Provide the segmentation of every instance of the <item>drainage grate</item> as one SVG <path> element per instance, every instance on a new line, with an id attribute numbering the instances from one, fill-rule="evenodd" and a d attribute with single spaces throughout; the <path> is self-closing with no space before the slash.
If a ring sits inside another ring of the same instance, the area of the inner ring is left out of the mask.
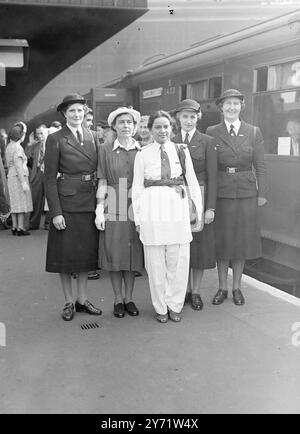
<path id="1" fill-rule="evenodd" d="M 80 325 L 82 326 L 80 326 L 82 330 L 87 330 L 100 328 L 102 326 L 100 325 L 96 322 L 91 322 L 93 323 L 85 323 Z"/>

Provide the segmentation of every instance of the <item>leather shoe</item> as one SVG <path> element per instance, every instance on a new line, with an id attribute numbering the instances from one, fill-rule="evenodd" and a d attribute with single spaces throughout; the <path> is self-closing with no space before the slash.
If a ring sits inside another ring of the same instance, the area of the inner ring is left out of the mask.
<path id="1" fill-rule="evenodd" d="M 125 309 L 129 315 L 133 316 L 137 316 L 139 315 L 139 311 L 134 303 L 134 302 L 131 301 L 127 303 L 124 302 L 124 305 Z"/>
<path id="2" fill-rule="evenodd" d="M 100 273 L 96 271 L 91 271 L 89 272 L 88 273 L 88 280 L 96 280 L 100 278 Z"/>
<path id="3" fill-rule="evenodd" d="M 118 304 L 114 304 L 114 312 L 113 312 L 115 317 L 119 318 L 123 318 L 125 315 L 125 308 L 123 303 L 116 303 Z"/>
<path id="4" fill-rule="evenodd" d="M 81 304 L 77 301 L 76 300 L 75 307 L 77 312 L 82 312 L 87 313 L 93 315 L 101 315 L 102 313 L 101 309 L 97 308 L 94 306 L 87 300 L 83 303 L 85 304 Z"/>
<path id="5" fill-rule="evenodd" d="M 70 302 L 69 302 L 67 303 L 66 303 L 63 309 L 62 315 L 62 319 L 66 321 L 70 321 L 73 319 L 75 312 L 74 304 Z"/>
<path id="6" fill-rule="evenodd" d="M 240 289 L 237 289 L 232 291 L 233 296 L 233 300 L 234 304 L 239 305 L 244 305 L 245 303 L 245 299 Z"/>
<path id="7" fill-rule="evenodd" d="M 228 295 L 228 291 L 226 290 L 219 289 L 215 295 L 213 299 L 212 304 L 217 305 L 218 305 L 222 304 L 227 297 Z"/>
<path id="8" fill-rule="evenodd" d="M 195 310 L 202 310 L 203 306 L 203 302 L 201 298 L 200 294 L 191 294 L 191 307 Z"/>
<path id="9" fill-rule="evenodd" d="M 169 319 L 173 321 L 174 322 L 180 322 L 181 320 L 181 314 L 174 311 L 170 309 L 168 309 L 168 313 Z"/>

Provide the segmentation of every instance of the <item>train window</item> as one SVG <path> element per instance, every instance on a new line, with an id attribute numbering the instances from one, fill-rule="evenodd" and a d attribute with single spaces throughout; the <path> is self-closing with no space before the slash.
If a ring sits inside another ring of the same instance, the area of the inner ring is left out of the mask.
<path id="1" fill-rule="evenodd" d="M 254 95 L 254 124 L 260 126 L 265 142 L 265 152 L 271 154 L 283 155 L 300 156 L 300 87 L 292 91 L 282 91 L 268 92 Z"/>
<path id="2" fill-rule="evenodd" d="M 213 77 L 211 78 L 187 84 L 185 89 L 181 85 L 181 96 L 185 90 L 185 92 L 186 98 L 190 98 L 199 101 L 204 101 L 208 99 L 213 99 L 218 97 L 221 95 L 222 85 L 222 77 Z"/>
<path id="3" fill-rule="evenodd" d="M 283 89 L 287 89 L 300 86 L 300 60 L 295 60 L 297 61 L 288 62 L 280 64 L 260 67 L 255 70 L 256 81 L 256 85 L 254 91 L 257 92 L 269 91 Z"/>
<path id="4" fill-rule="evenodd" d="M 267 90 L 268 74 L 268 67 L 262 67 L 257 69 L 256 70 L 256 88 L 255 90 L 256 92 L 265 91 Z"/>
<path id="5" fill-rule="evenodd" d="M 209 93 L 208 97 L 211 98 L 216 98 L 220 96 L 221 95 L 222 85 L 222 77 L 217 77 L 209 79 Z"/>
<path id="6" fill-rule="evenodd" d="M 184 84 L 180 86 L 180 99 L 181 101 L 187 98 L 187 86 L 188 85 Z"/>
<path id="7" fill-rule="evenodd" d="M 187 85 L 187 97 L 196 100 L 196 101 L 201 100 L 207 99 L 208 95 L 208 80 L 204 80 L 192 83 L 191 83 Z"/>

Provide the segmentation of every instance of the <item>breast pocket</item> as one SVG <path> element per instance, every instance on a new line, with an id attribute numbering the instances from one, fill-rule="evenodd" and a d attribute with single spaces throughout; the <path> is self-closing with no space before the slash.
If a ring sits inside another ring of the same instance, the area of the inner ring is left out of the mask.
<path id="1" fill-rule="evenodd" d="M 191 158 L 194 160 L 204 160 L 205 158 L 205 150 L 203 148 L 199 147 L 194 147 L 196 148 L 191 147 L 190 152 Z"/>

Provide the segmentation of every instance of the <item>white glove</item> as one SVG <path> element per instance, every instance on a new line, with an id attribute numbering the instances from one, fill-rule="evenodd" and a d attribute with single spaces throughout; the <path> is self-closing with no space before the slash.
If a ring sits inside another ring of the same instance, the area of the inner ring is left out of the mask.
<path id="1" fill-rule="evenodd" d="M 95 212 L 96 216 L 95 220 L 95 224 L 98 230 L 104 231 L 105 229 L 105 224 L 104 207 L 101 203 L 97 205 Z"/>

